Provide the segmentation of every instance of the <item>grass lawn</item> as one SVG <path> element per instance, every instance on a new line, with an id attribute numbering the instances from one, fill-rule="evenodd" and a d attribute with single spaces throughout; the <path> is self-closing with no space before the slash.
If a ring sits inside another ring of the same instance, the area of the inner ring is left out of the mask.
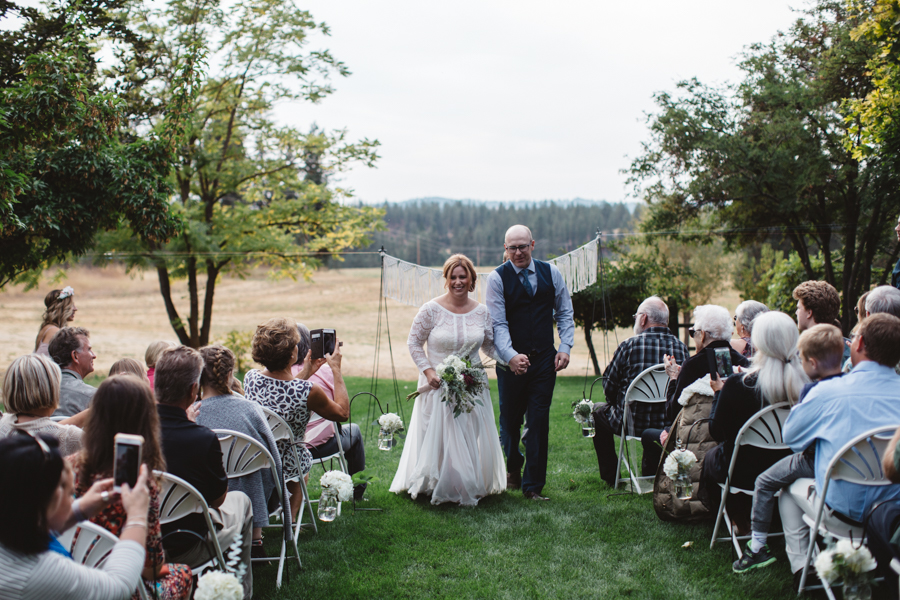
<path id="1" fill-rule="evenodd" d="M 390 452 L 376 450 L 374 427 L 366 440 L 367 472 L 378 479 L 368 487 L 366 508 L 382 508 L 383 512 L 353 512 L 351 503 L 344 503 L 342 516 L 330 524 L 319 522 L 319 534 L 302 533 L 298 544 L 304 568 L 288 563 L 289 578 L 279 591 L 275 589 L 275 564 L 253 567 L 256 598 L 651 598 L 792 598 L 791 579 L 782 543 L 776 538 L 772 544 L 779 561 L 766 569 L 741 575 L 731 573 L 732 552 L 728 544 L 718 544 L 712 552 L 708 547 L 713 524 L 685 525 L 661 522 L 653 512 L 651 495 L 606 497 L 610 490 L 599 481 L 595 453 L 571 416 L 570 402 L 582 398 L 580 377 L 558 378 L 551 415 L 548 481 L 544 491 L 552 500 L 546 503 L 527 502 L 518 491 L 482 499 L 478 507 L 438 506 L 387 491 L 403 450 L 401 444 Z M 356 377 L 347 382 L 352 393 L 369 390 L 370 380 Z M 361 396 L 353 406 L 353 421 L 364 424 L 366 407 Z M 311 474 L 310 489 L 315 499 L 322 470 L 318 465 Z M 269 553 L 277 553 L 277 530 L 266 531 Z M 380 398 L 390 398 L 392 385 L 384 379 L 377 384 Z M 403 395 L 414 389 L 413 382 L 399 383 Z M 404 407 L 407 423 L 412 407 L 408 402 Z M 686 541 L 694 541 L 691 549 L 681 548 Z M 494 388 L 494 414 L 499 414 Z"/>

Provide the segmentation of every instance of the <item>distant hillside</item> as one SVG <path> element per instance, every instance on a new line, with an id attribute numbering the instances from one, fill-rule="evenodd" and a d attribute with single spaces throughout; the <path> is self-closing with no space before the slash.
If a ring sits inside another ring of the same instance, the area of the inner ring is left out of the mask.
<path id="1" fill-rule="evenodd" d="M 530 226 L 536 240 L 535 257 L 541 259 L 566 253 L 591 240 L 597 231 L 631 231 L 636 215 L 632 214 L 637 208 L 621 203 L 596 202 L 581 200 L 506 203 L 430 198 L 383 204 L 388 231 L 373 233 L 373 243 L 365 250 L 377 250 L 383 245 L 388 254 L 414 263 L 439 267 L 451 254 L 459 252 L 466 254 L 479 266 L 498 265 L 502 259 L 504 233 L 511 225 L 519 223 Z M 345 262 L 329 261 L 331 268 L 377 266 L 377 259 L 370 255 L 347 255 Z"/>

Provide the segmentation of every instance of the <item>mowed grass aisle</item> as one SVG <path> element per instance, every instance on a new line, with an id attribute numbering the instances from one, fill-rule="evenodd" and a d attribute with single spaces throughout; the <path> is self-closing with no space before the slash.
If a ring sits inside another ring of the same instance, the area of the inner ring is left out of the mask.
<path id="1" fill-rule="evenodd" d="M 304 565 L 300 571 L 295 562 L 288 566 L 290 578 L 279 591 L 274 588 L 275 565 L 254 566 L 254 585 L 256 598 L 686 598 L 792 598 L 791 577 L 780 540 L 772 544 L 780 559 L 771 567 L 739 576 L 731 573 L 732 551 L 727 543 L 708 550 L 712 524 L 685 525 L 660 522 L 653 511 L 651 495 L 608 497 L 610 490 L 600 483 L 592 443 L 583 437 L 571 414 L 571 401 L 582 398 L 582 378 L 559 377 L 551 411 L 548 480 L 544 492 L 552 501 L 542 503 L 527 501 L 516 491 L 483 499 L 476 508 L 437 505 L 388 492 L 404 443 L 387 453 L 374 447 L 377 433 L 373 427 L 367 440 L 367 472 L 378 478 L 368 488 L 366 508 L 383 508 L 383 512 L 356 512 L 345 502 L 340 518 L 331 523 L 319 523 L 319 534 L 302 533 L 298 545 Z M 311 495 L 318 498 L 322 468 L 316 465 L 310 479 Z M 347 383 L 352 393 L 369 390 L 370 381 L 356 377 Z M 362 425 L 366 418 L 362 396 L 353 407 L 353 420 Z M 379 381 L 378 389 L 382 402 L 391 396 L 391 382 Z M 269 552 L 276 552 L 277 529 L 266 531 Z M 414 389 L 412 382 L 400 382 L 403 395 Z M 404 400 L 407 422 L 413 406 Z M 493 392 L 495 416 L 498 412 L 496 388 Z M 693 540 L 691 550 L 680 547 Z"/>

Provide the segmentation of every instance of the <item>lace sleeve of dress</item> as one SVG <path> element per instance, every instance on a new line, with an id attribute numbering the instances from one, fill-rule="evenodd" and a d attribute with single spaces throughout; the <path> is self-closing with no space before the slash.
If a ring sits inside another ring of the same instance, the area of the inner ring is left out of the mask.
<path id="1" fill-rule="evenodd" d="M 492 319 L 488 310 L 485 306 L 483 310 L 484 318 L 484 337 L 481 350 L 485 355 L 501 364 L 505 364 L 498 356 L 495 350 Z"/>
<path id="2" fill-rule="evenodd" d="M 420 372 L 424 372 L 427 368 L 433 368 L 424 349 L 424 346 L 435 324 L 435 314 L 430 302 L 422 306 L 414 319 L 413 323 L 410 330 L 407 342 L 410 354 Z"/>

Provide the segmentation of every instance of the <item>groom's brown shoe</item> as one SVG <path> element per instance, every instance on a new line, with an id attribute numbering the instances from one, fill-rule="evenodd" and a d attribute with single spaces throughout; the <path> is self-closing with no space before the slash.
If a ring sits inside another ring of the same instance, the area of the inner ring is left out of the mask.
<path id="1" fill-rule="evenodd" d="M 521 475 L 518 473 L 507 473 L 507 490 L 515 490 L 521 488 Z"/>
<path id="2" fill-rule="evenodd" d="M 537 501 L 548 501 L 551 500 L 547 497 L 543 497 L 537 493 L 532 491 L 528 491 L 523 494 L 526 499 Z"/>

